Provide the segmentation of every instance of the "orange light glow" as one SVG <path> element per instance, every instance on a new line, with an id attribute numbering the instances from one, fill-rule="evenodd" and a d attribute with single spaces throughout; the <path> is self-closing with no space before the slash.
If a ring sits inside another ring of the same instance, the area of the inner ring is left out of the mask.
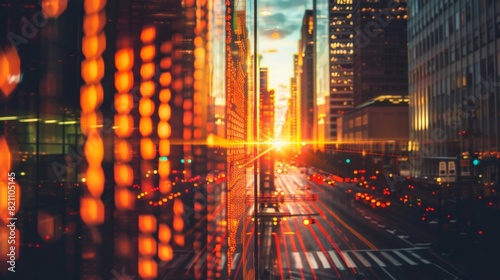
<path id="1" fill-rule="evenodd" d="M 151 27 L 145 27 L 142 31 L 140 37 L 141 41 L 144 43 L 151 43 L 156 37 L 156 30 L 154 26 L 149 26 Z"/>
<path id="2" fill-rule="evenodd" d="M 170 101 L 171 97 L 171 93 L 170 89 L 161 89 L 159 93 L 159 98 L 162 103 L 168 103 Z"/>
<path id="3" fill-rule="evenodd" d="M 98 12 L 102 10 L 105 6 L 107 1 L 105 0 L 85 0 L 84 3 L 84 9 L 87 14 L 90 14 Z M 60 0 L 56 0 L 54 1 L 58 1 Z"/>
<path id="4" fill-rule="evenodd" d="M 3 57 L 0 61 L 2 64 L 0 67 L 0 89 L 4 94 L 5 96 L 9 96 L 16 87 L 20 80 L 21 75 L 20 66 L 21 62 L 17 52 L 14 48 L 10 47 L 2 53 L 0 49 L 0 58 Z"/>
<path id="5" fill-rule="evenodd" d="M 119 140 L 115 140 L 114 149 L 115 160 L 119 162 L 127 162 L 131 161 L 132 157 L 132 148 L 129 142 L 125 140 L 123 140 L 117 139 Z"/>
<path id="6" fill-rule="evenodd" d="M 166 178 L 170 173 L 170 161 L 159 161 L 158 166 L 158 173 L 161 178 Z"/>
<path id="7" fill-rule="evenodd" d="M 8 218 L 12 217 L 10 214 L 11 211 L 8 211 L 9 204 L 8 195 L 9 187 L 8 182 L 4 181 L 0 181 L 0 221 L 2 221 L 7 224 L 8 222 Z M 10 202 L 15 202 L 16 206 L 13 213 L 17 213 L 20 207 L 21 199 L 21 189 L 19 185 L 18 185 L 16 181 L 14 185 L 15 187 L 15 196 L 13 201 Z M 7 174 L 7 170 L 6 172 L 1 174 Z"/>
<path id="8" fill-rule="evenodd" d="M 140 150 L 142 159 L 151 160 L 155 158 L 156 154 L 155 146 L 152 140 L 148 138 L 142 138 L 140 142 Z"/>
<path id="9" fill-rule="evenodd" d="M 171 239 L 171 231 L 167 224 L 159 224 L 158 237 L 160 241 L 161 242 L 165 243 L 169 243 Z"/>
<path id="10" fill-rule="evenodd" d="M 118 71 L 127 71 L 131 69 L 134 63 L 134 57 L 133 50 L 131 49 L 121 49 L 116 52 L 115 57 L 115 65 Z"/>
<path id="11" fill-rule="evenodd" d="M 183 214 L 183 204 L 181 199 L 175 199 L 173 207 L 174 214 L 178 216 Z"/>
<path id="12" fill-rule="evenodd" d="M 139 215 L 139 229 L 141 232 L 151 234 L 156 232 L 157 228 L 157 221 L 155 216 L 153 215 Z"/>
<path id="13" fill-rule="evenodd" d="M 167 139 L 160 139 L 159 144 L 159 154 L 162 156 L 166 156 L 170 155 L 170 141 Z"/>
<path id="14" fill-rule="evenodd" d="M 161 242 L 158 246 L 158 256 L 160 260 L 164 261 L 168 261 L 172 260 L 173 256 L 173 251 L 172 247 L 168 244 L 161 244 Z"/>
<path id="15" fill-rule="evenodd" d="M 104 149 L 103 142 L 99 133 L 95 130 L 91 130 L 88 137 L 86 143 L 85 141 L 84 150 L 85 156 L 90 166 L 91 165 L 98 165 L 102 162 L 104 155 Z"/>
<path id="16" fill-rule="evenodd" d="M 133 170 L 128 164 L 122 163 L 115 163 L 114 167 L 115 177 L 115 181 L 117 185 L 117 187 L 122 187 L 131 186 L 133 183 Z"/>
<path id="17" fill-rule="evenodd" d="M 96 83 L 101 81 L 104 75 L 104 62 L 101 56 L 100 58 L 90 60 L 86 60 L 82 61 L 81 67 L 81 71 L 82 77 L 87 84 Z"/>
<path id="18" fill-rule="evenodd" d="M 131 191 L 125 188 L 116 188 L 115 191 L 115 206 L 116 206 L 118 210 L 132 210 L 134 206 L 135 196 Z"/>
<path id="19" fill-rule="evenodd" d="M 118 114 L 127 114 L 132 110 L 134 105 L 132 95 L 128 93 L 117 93 L 116 95 L 115 93 L 114 105 L 116 110 Z"/>
<path id="20" fill-rule="evenodd" d="M 184 246 L 185 242 L 185 238 L 183 234 L 175 234 L 174 237 L 174 241 L 177 245 L 182 246 Z"/>
<path id="21" fill-rule="evenodd" d="M 80 89 L 80 102 L 82 109 L 83 113 L 88 113 L 94 111 L 102 104 L 103 98 L 103 90 L 102 85 L 99 84 L 95 85 L 83 85 Z"/>
<path id="22" fill-rule="evenodd" d="M 168 57 L 166 58 L 161 59 L 160 63 L 160 67 L 163 69 L 168 69 L 172 66 L 172 62 L 171 58 Z"/>
<path id="23" fill-rule="evenodd" d="M 106 48 L 106 38 L 104 32 L 99 33 L 101 34 L 89 36 L 84 36 L 82 39 L 82 51 L 85 57 L 88 58 L 92 58 L 96 57 L 101 56 L 104 51 Z"/>
<path id="24" fill-rule="evenodd" d="M 184 220 L 182 216 L 174 216 L 173 221 L 173 227 L 177 232 L 181 232 L 183 230 L 184 226 Z"/>
<path id="25" fill-rule="evenodd" d="M 139 112 L 142 117 L 151 117 L 154 112 L 155 108 L 155 105 L 153 101 L 149 98 L 141 98 L 140 102 L 139 103 Z"/>
<path id="26" fill-rule="evenodd" d="M 95 35 L 99 33 L 104 27 L 106 23 L 106 15 L 103 11 L 102 13 L 98 13 L 86 14 L 84 17 L 83 28 L 85 36 L 86 35 Z"/>
<path id="27" fill-rule="evenodd" d="M 82 132 L 84 135 L 88 135 L 91 130 L 95 129 L 99 130 L 99 125 L 103 124 L 102 123 L 102 113 L 98 112 L 93 111 L 95 112 L 86 113 L 82 113 L 80 119 L 80 125 Z"/>
<path id="28" fill-rule="evenodd" d="M 0 171 L 4 174 L 5 174 L 11 170 L 12 155 L 9 148 L 6 138 L 2 135 L 0 138 L 0 153 L 2 156 L 0 159 Z"/>
<path id="29" fill-rule="evenodd" d="M 172 42 L 169 41 L 167 42 L 162 43 L 161 48 L 160 46 L 161 52 L 165 53 L 169 53 L 172 52 L 173 47 Z"/>
<path id="30" fill-rule="evenodd" d="M 104 206 L 103 202 L 99 199 L 86 196 L 88 197 L 82 197 L 80 203 L 80 212 L 82 220 L 88 225 L 98 225 L 104 223 Z"/>
<path id="31" fill-rule="evenodd" d="M 159 80 L 161 85 L 164 86 L 170 86 L 172 80 L 172 76 L 171 76 L 170 72 L 165 72 L 160 75 L 160 79 Z"/>
<path id="32" fill-rule="evenodd" d="M 56 18 L 60 16 L 66 9 L 67 7 L 67 0 L 43 0 L 41 5 L 42 9 L 42 12 L 46 18 Z"/>
<path id="33" fill-rule="evenodd" d="M 134 121 L 131 115 L 115 115 L 114 118 L 114 122 L 116 127 L 114 131 L 117 136 L 121 138 L 125 138 L 130 136 L 133 133 Z"/>
<path id="34" fill-rule="evenodd" d="M 125 258 L 131 256 L 132 253 L 130 241 L 128 236 L 123 234 L 122 234 L 115 237 L 115 252 L 117 256 L 123 257 Z"/>
<path id="35" fill-rule="evenodd" d="M 140 56 L 142 60 L 146 61 L 150 61 L 155 58 L 156 53 L 156 49 L 154 45 L 145 45 L 147 46 L 143 46 L 140 52 Z"/>
<path id="36" fill-rule="evenodd" d="M 133 74 L 131 71 L 127 71 L 123 72 L 119 72 L 115 73 L 115 88 L 116 88 L 118 92 L 123 93 L 128 91 L 132 88 L 134 83 Z"/>
<path id="37" fill-rule="evenodd" d="M 140 120 L 139 126 L 139 130 L 142 136 L 146 137 L 147 136 L 151 135 L 153 127 L 152 126 L 152 119 L 149 117 L 142 117 Z"/>
<path id="38" fill-rule="evenodd" d="M 92 197 L 96 198 L 100 198 L 102 194 L 104 189 L 104 185 L 105 177 L 103 170 L 100 166 L 89 166 L 86 173 L 86 181 L 88 190 Z"/>
<path id="39" fill-rule="evenodd" d="M 146 279 L 153 279 L 157 278 L 157 264 L 155 260 L 148 258 L 140 258 L 138 262 L 138 266 L 139 274 L 140 277 Z"/>
<path id="40" fill-rule="evenodd" d="M 158 113 L 160 120 L 164 120 L 166 121 L 170 119 L 171 115 L 171 107 L 167 104 L 160 104 L 158 109 Z"/>
<path id="41" fill-rule="evenodd" d="M 140 92 L 143 97 L 151 97 L 154 95 L 156 88 L 156 87 L 153 81 L 145 81 L 141 83 L 140 88 Z"/>
<path id="42" fill-rule="evenodd" d="M 148 235 L 140 235 L 138 241 L 138 247 L 140 255 L 150 257 L 156 255 L 157 249 L 157 243 L 156 241 L 152 236 Z"/>
<path id="43" fill-rule="evenodd" d="M 157 127 L 158 132 L 158 136 L 161 138 L 166 138 L 170 137 L 171 133 L 171 128 L 170 124 L 166 121 L 160 121 L 158 124 L 158 129 Z"/>
<path id="44" fill-rule="evenodd" d="M 164 179 L 160 180 L 159 185 L 159 189 L 162 194 L 166 194 L 172 191 L 172 186 L 171 181 L 167 178 Z"/>
<path id="45" fill-rule="evenodd" d="M 151 79 L 155 74 L 155 67 L 154 63 L 150 62 L 152 63 L 146 63 L 142 64 L 140 70 L 140 74 L 143 79 Z M 161 80 L 161 77 L 160 78 Z"/>

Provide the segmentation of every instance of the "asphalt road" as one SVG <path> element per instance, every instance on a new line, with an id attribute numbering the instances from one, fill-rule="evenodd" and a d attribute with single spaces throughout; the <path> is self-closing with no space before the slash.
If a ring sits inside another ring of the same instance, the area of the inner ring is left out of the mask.
<path id="1" fill-rule="evenodd" d="M 471 279 L 456 267 L 441 256 L 432 252 L 431 245 L 434 237 L 430 232 L 415 224 L 415 220 L 405 218 L 412 213 L 405 207 L 395 204 L 385 209 L 373 209 L 355 201 L 353 194 L 346 191 L 353 188 L 352 184 L 338 183 L 334 186 L 307 181 L 305 175 L 291 169 L 288 174 L 281 174 L 276 177 L 276 184 L 280 191 L 290 194 L 318 193 L 319 197 L 318 201 L 310 202 L 288 202 L 279 205 L 279 211 L 290 213 L 293 217 L 284 217 L 276 226 L 269 221 L 261 221 L 260 228 L 261 243 L 260 252 L 261 260 L 260 267 L 268 270 L 263 279 L 409 279 Z M 241 254 L 236 253 L 232 270 L 233 279 L 238 279 L 241 274 Z M 253 237 L 253 224 L 250 217 L 253 210 L 250 204 L 249 221 L 247 225 L 247 242 L 250 243 Z M 316 223 L 306 226 L 301 222 L 306 218 L 313 218 Z M 250 259 L 245 265 L 253 266 Z M 310 190 L 303 187 L 307 184 L 311 186 Z"/>

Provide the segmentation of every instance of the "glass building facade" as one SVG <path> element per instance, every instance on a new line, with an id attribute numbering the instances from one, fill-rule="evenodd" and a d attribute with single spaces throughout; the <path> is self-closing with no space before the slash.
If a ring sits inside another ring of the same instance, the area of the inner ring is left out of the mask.
<path id="1" fill-rule="evenodd" d="M 467 181 L 472 177 L 474 182 L 466 185 L 485 184 L 479 189 L 487 193 L 496 179 L 500 140 L 499 135 L 499 109 L 500 101 L 498 91 L 500 72 L 500 6 L 497 1 L 483 0 L 479 1 L 463 0 L 434 1 L 409 1 L 408 40 L 410 116 L 410 146 L 412 153 L 412 174 L 421 177 L 427 176 L 434 178 L 438 176 L 438 162 L 442 160 L 460 160 L 457 168 L 458 180 Z M 480 164 L 474 167 L 471 163 L 471 159 L 477 159 Z"/>
<path id="2" fill-rule="evenodd" d="M 253 151 L 247 144 L 255 131 L 247 128 L 249 116 L 253 116 L 256 108 L 248 101 L 258 99 L 252 89 L 253 65 L 253 7 L 244 1 L 98 1 L 43 1 L 26 0 L 0 2 L 0 172 L 15 174 L 16 198 L 16 266 L 19 279 L 108 279 L 126 276 L 148 279 L 246 279 L 254 275 L 253 240 L 245 235 L 249 226 L 246 211 L 246 187 L 254 171 L 250 161 Z M 6 272 L 8 204 L 0 203 L 0 245 L 2 273 Z M 0 177 L 0 192 L 3 202 L 8 195 L 8 178 Z"/>

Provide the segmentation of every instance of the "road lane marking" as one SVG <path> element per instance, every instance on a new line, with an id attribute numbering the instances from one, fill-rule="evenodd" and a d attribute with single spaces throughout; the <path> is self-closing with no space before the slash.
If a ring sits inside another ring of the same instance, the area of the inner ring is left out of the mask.
<path id="1" fill-rule="evenodd" d="M 400 263 L 395 259 L 387 253 L 385 252 L 381 252 L 381 255 L 385 257 L 388 260 L 394 265 L 397 266 L 401 266 L 402 264 Z"/>
<path id="2" fill-rule="evenodd" d="M 376 246 L 369 241 L 345 222 L 334 212 L 322 202 L 318 200 L 318 204 L 320 204 L 323 208 L 327 210 L 330 215 L 334 217 L 337 221 L 354 235 L 366 245 L 370 248 L 376 250 L 377 248 Z M 317 206 L 314 204 L 313 204 L 313 205 Z"/>
<path id="3" fill-rule="evenodd" d="M 386 226 L 382 224 L 378 224 L 377 226 L 381 228 L 385 228 Z"/>
<path id="4" fill-rule="evenodd" d="M 318 251 L 316 251 L 316 253 L 324 269 L 325 268 L 330 268 L 329 262 L 328 261 L 326 257 L 323 253 L 324 252 Z"/>
<path id="5" fill-rule="evenodd" d="M 221 261 L 219 267 L 219 271 L 222 271 L 224 268 L 227 258 L 226 254 L 224 252 L 221 257 Z"/>
<path id="6" fill-rule="evenodd" d="M 341 251 L 341 253 L 345 262 L 347 266 L 347 267 L 352 268 L 353 268 L 357 267 L 353 260 L 350 257 L 347 252 L 345 252 Z"/>
<path id="7" fill-rule="evenodd" d="M 231 270 L 235 270 L 237 267 L 239 258 L 241 254 L 239 253 L 235 253 L 233 258 L 233 262 L 231 268 Z"/>
<path id="8" fill-rule="evenodd" d="M 411 265 L 417 265 L 417 263 L 416 263 L 410 259 L 400 252 L 398 251 L 394 251 L 394 253 L 404 260 Z"/>
<path id="9" fill-rule="evenodd" d="M 414 257 L 418 259 L 425 264 L 430 264 L 432 263 L 423 258 L 419 255 L 411 251 L 409 253 Z"/>
<path id="10" fill-rule="evenodd" d="M 345 268 L 342 263 L 338 256 L 337 255 L 334 251 L 328 251 L 328 252 L 334 263 L 337 268 L 337 269 L 341 270 L 345 270 Z"/>
<path id="11" fill-rule="evenodd" d="M 417 243 L 414 245 L 421 247 L 426 247 L 431 246 L 431 243 Z"/>
<path id="12" fill-rule="evenodd" d="M 314 257 L 313 253 L 309 252 L 308 253 L 307 251 L 306 256 L 310 265 L 312 269 L 318 269 L 318 265 Z"/>
<path id="13" fill-rule="evenodd" d="M 371 264 L 359 253 L 355 253 L 357 252 L 353 253 L 360 262 L 366 267 L 371 267 Z"/>
<path id="14" fill-rule="evenodd" d="M 372 253 L 371 252 L 367 252 L 367 255 L 374 261 L 375 261 L 376 264 L 381 267 L 385 267 L 386 265 L 377 257 Z"/>
<path id="15" fill-rule="evenodd" d="M 295 268 L 300 269 L 304 268 L 303 267 L 301 259 L 300 254 L 299 252 L 292 252 L 292 256 L 294 260 L 295 266 Z"/>
<path id="16" fill-rule="evenodd" d="M 391 230 L 387 229 L 386 231 L 392 234 L 395 234 L 396 230 Z"/>

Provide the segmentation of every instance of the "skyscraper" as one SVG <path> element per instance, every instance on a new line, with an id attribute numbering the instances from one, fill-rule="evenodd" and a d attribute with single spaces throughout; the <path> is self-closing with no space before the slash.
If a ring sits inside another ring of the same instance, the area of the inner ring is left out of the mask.
<path id="1" fill-rule="evenodd" d="M 386 95 L 406 96 L 408 88 L 407 32 L 407 23 L 406 0 L 397 1 L 389 0 L 374 1 L 366 0 L 355 1 L 353 13 L 354 31 L 355 29 L 353 62 L 354 68 L 354 105 L 357 106 L 376 97 Z"/>
<path id="2" fill-rule="evenodd" d="M 500 7 L 498 1 L 491 0 L 483 1 L 460 0 L 452 1 L 430 0 L 432 1 L 409 1 L 408 37 L 410 118 L 410 146 L 412 153 L 412 173 L 417 176 L 437 176 L 440 162 L 446 160 L 453 162 L 458 159 L 460 164 L 456 174 L 463 180 L 481 179 L 486 187 L 480 187 L 481 192 L 486 192 L 497 179 L 500 139 L 499 135 L 500 127 L 500 97 L 498 93 L 498 87 L 500 79 L 500 51 L 498 47 L 500 40 L 500 29 L 498 23 Z M 464 185 L 464 191 L 470 191 L 471 183 Z M 478 166 L 473 166 L 471 159 L 475 159 Z"/>

